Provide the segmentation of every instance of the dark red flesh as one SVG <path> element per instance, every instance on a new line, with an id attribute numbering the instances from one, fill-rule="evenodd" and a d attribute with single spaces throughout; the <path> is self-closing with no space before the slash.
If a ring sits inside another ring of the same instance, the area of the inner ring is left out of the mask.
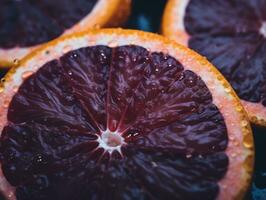
<path id="1" fill-rule="evenodd" d="M 266 0 L 194 0 L 190 0 L 186 10 L 185 19 L 185 26 L 190 36 L 189 43 L 189 47 L 195 50 L 206 57 L 219 69 L 232 85 L 241 99 L 251 102 L 262 103 L 266 108 L 266 38 L 259 32 L 263 22 L 266 22 Z"/>
<path id="2" fill-rule="evenodd" d="M 102 46 L 89 47 L 76 50 L 46 64 L 24 82 L 17 93 L 13 98 L 8 111 L 8 123 L 2 132 L 0 154 L 2 169 L 6 178 L 16 189 L 17 200 L 96 200 L 100 199 L 104 200 L 189 199 L 198 200 L 215 199 L 219 192 L 218 182 L 222 179 L 227 170 L 228 164 L 228 158 L 224 151 L 228 142 L 226 126 L 222 115 L 212 101 L 212 95 L 202 80 L 194 73 L 185 69 L 176 59 L 162 53 L 150 52 L 141 47 L 132 45 L 113 48 Z M 108 127 L 112 131 L 117 130 L 124 138 L 127 144 L 122 146 L 122 155 L 116 151 L 110 155 L 101 148 L 97 148 L 97 136 Z"/>
<path id="3" fill-rule="evenodd" d="M 65 30 L 70 28 L 84 18 L 91 11 L 98 0 L 28 0 L 0 0 L 0 48 L 12 48 L 17 46 L 24 47 L 32 46 L 46 42 L 60 36 Z"/>

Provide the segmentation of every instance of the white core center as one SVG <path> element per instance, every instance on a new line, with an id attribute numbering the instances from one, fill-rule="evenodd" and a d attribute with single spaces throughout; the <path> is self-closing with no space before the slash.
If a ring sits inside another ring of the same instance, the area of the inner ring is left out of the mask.
<path id="1" fill-rule="evenodd" d="M 266 39 L 266 22 L 263 22 L 261 27 L 260 30 L 260 34 L 262 34 Z"/>
<path id="2" fill-rule="evenodd" d="M 109 130 L 105 130 L 107 131 L 102 132 L 101 136 L 99 136 L 97 140 L 99 143 L 99 147 L 103 148 L 104 150 L 109 152 L 110 154 L 115 151 L 118 151 L 121 155 L 121 148 L 123 144 L 125 144 L 124 138 L 117 132 L 112 132 Z"/>

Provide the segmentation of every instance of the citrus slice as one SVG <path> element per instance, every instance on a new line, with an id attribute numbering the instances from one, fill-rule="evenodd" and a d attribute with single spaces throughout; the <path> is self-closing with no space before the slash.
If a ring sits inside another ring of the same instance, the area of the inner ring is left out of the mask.
<path id="1" fill-rule="evenodd" d="M 253 168 L 253 143 L 250 126 L 244 110 L 230 86 L 219 72 L 205 59 L 194 52 L 161 36 L 145 32 L 116 29 L 90 31 L 60 38 L 45 45 L 23 59 L 19 67 L 10 69 L 1 87 L 0 108 L 0 144 L 1 171 L 0 188 L 8 200 L 32 199 L 37 200 L 110 199 L 231 199 L 243 197 L 249 185 Z"/>
<path id="2" fill-rule="evenodd" d="M 218 68 L 231 84 L 240 98 L 249 115 L 250 120 L 256 124 L 266 126 L 266 62 L 265 58 L 266 50 L 266 17 L 265 15 L 266 3 L 262 1 L 257 1 L 245 0 L 241 1 L 233 0 L 212 0 L 211 2 L 207 0 L 170 0 L 165 11 L 162 28 L 164 35 L 168 36 L 176 41 L 189 47 L 206 57 Z"/>
<path id="3" fill-rule="evenodd" d="M 0 66 L 5 67 L 10 67 L 16 65 L 17 61 L 41 44 L 45 43 L 62 35 L 75 32 L 87 30 L 88 28 L 99 27 L 104 27 L 119 26 L 126 20 L 129 13 L 131 0 L 78 0 L 74 1 L 70 0 L 49 0 L 37 1 L 33 0 L 13 1 L 4 0 L 0 2 Z"/>

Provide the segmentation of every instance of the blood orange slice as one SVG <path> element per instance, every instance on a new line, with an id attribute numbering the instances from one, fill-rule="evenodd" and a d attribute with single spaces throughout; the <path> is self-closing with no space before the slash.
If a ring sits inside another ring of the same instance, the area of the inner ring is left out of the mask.
<path id="1" fill-rule="evenodd" d="M 16 64 L 17 60 L 23 57 L 39 45 L 56 38 L 64 34 L 83 31 L 89 28 L 98 27 L 107 27 L 118 26 L 126 20 L 129 13 L 131 0 L 60 0 L 46 0 L 40 1 L 30 0 L 14 1 L 4 0 L 0 2 L 0 66 L 12 66 Z"/>
<path id="2" fill-rule="evenodd" d="M 230 199 L 243 197 L 251 179 L 253 164 L 253 142 L 247 117 L 239 101 L 230 86 L 219 72 L 206 60 L 192 51 L 155 34 L 117 29 L 107 29 L 105 30 L 95 30 L 70 36 L 66 36 L 45 45 L 22 60 L 19 67 L 11 69 L 2 85 L 0 102 L 1 108 L 0 124 L 1 140 L 0 147 L 1 169 L 0 189 L 8 200 L 33 199 L 31 200 L 114 199 Z"/>
<path id="3" fill-rule="evenodd" d="M 211 2 L 207 0 L 170 0 L 165 11 L 162 28 L 165 35 L 195 50 L 210 60 L 223 74 L 231 84 L 236 91 L 249 115 L 250 120 L 256 124 L 266 126 L 266 62 L 265 58 L 266 50 L 266 17 L 265 13 L 266 5 L 265 1 L 258 1 L 246 0 L 242 1 L 232 0 L 212 0 Z"/>

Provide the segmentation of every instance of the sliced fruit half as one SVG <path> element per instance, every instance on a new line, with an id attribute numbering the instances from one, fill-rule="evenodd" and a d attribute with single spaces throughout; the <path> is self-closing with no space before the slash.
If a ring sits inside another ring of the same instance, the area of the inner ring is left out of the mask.
<path id="1" fill-rule="evenodd" d="M 266 126 L 266 33 L 266 17 L 265 13 L 266 5 L 266 1 L 257 1 L 245 0 L 241 1 L 235 0 L 169 0 L 165 11 L 162 28 L 164 35 L 195 50 L 199 53 L 206 57 L 218 68 L 231 84 L 240 98 L 249 115 L 250 120 L 254 123 L 258 125 Z"/>
<path id="2" fill-rule="evenodd" d="M 0 66 L 5 67 L 10 67 L 16 65 L 19 59 L 23 57 L 41 44 L 45 43 L 62 35 L 75 32 L 87 30 L 88 28 L 99 27 L 106 27 L 119 26 L 126 20 L 129 13 L 131 0 L 48 0 L 38 1 L 34 0 L 12 1 L 4 0 L 0 2 Z"/>
<path id="3" fill-rule="evenodd" d="M 69 36 L 53 41 L 38 49 L 21 61 L 19 67 L 13 68 L 6 76 L 1 88 L 0 144 L 1 171 L 0 188 L 7 199 L 61 200 L 114 199 L 235 199 L 243 197 L 249 185 L 253 167 L 253 140 L 247 116 L 233 90 L 221 74 L 204 58 L 189 49 L 174 43 L 161 36 L 145 32 L 113 29 L 91 31 Z"/>

